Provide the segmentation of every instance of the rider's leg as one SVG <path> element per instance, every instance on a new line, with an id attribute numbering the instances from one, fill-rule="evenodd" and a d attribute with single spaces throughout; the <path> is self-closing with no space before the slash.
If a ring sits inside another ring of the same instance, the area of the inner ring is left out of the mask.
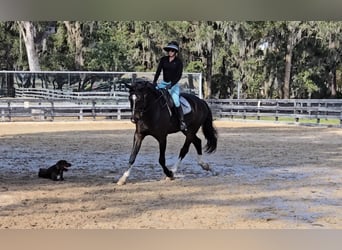
<path id="1" fill-rule="evenodd" d="M 177 109 L 178 116 L 180 123 L 180 129 L 183 131 L 187 130 L 186 129 L 186 125 L 184 121 L 184 116 L 182 108 L 180 104 L 179 96 L 180 94 L 180 89 L 178 83 L 171 88 L 170 93 L 174 102 L 175 105 Z"/>
<path id="2" fill-rule="evenodd" d="M 182 131 L 186 131 L 187 130 L 186 125 L 184 121 L 184 116 L 183 111 L 181 106 L 179 106 L 178 108 L 177 106 L 177 111 L 179 118 L 180 124 L 180 128 Z"/>
<path id="3" fill-rule="evenodd" d="M 169 84 L 171 83 L 168 82 L 162 81 L 158 83 L 156 88 L 159 89 L 163 89 Z"/>

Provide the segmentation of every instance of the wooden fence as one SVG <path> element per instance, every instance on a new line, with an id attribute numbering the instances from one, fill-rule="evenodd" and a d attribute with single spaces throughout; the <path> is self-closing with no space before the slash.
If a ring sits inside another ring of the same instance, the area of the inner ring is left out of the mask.
<path id="1" fill-rule="evenodd" d="M 77 92 L 37 88 L 18 88 L 16 91 L 16 98 L 0 98 L 1 121 L 13 121 L 14 118 L 22 118 L 20 119 L 29 118 L 35 120 L 53 120 L 58 117 L 76 117 L 81 120 L 86 117 L 90 117 L 94 120 L 97 118 L 102 117 L 114 119 L 127 119 L 131 115 L 128 100 L 128 91 L 96 92 L 98 91 L 84 92 Z"/>
<path id="2" fill-rule="evenodd" d="M 56 99 L 72 100 L 91 99 L 109 99 L 113 101 L 122 102 L 127 102 L 128 94 L 128 89 L 124 89 L 123 91 L 110 91 L 103 92 L 97 91 L 81 92 L 77 92 L 58 90 L 42 88 L 16 88 L 15 92 L 16 97 L 23 98 Z"/>
<path id="3" fill-rule="evenodd" d="M 93 96 L 89 96 L 75 97 L 67 99 L 58 99 L 8 98 L 0 98 L 0 111 L 1 121 L 13 121 L 13 118 L 25 117 L 30 119 L 53 120 L 57 117 L 77 117 L 80 121 L 85 117 L 89 117 L 93 119 L 100 117 L 115 119 L 128 119 L 131 114 L 127 96 L 108 96 L 96 97 L 93 92 Z M 335 119 L 339 120 L 339 126 L 342 127 L 342 99 L 240 99 L 210 99 L 205 101 L 207 101 L 212 110 L 215 119 L 230 118 L 232 119 L 237 118 L 247 119 L 249 117 L 254 117 L 259 120 L 265 116 L 277 121 L 282 117 L 291 118 L 295 122 L 299 122 L 304 119 L 313 119 L 318 125 L 323 119 L 328 120 Z"/>
<path id="4" fill-rule="evenodd" d="M 34 120 L 48 120 L 52 121 L 57 117 L 76 117 L 80 120 L 89 117 L 95 120 L 100 117 L 122 120 L 121 119 L 129 119 L 131 113 L 128 101 L 122 102 L 118 102 L 117 100 L 107 99 L 84 99 L 86 98 L 75 100 L 51 99 L 40 99 L 0 98 L 0 111 L 1 121 L 13 121 L 14 118 L 28 118 Z"/>
<path id="5" fill-rule="evenodd" d="M 339 120 L 340 128 L 342 125 L 342 99 L 211 99 L 207 101 L 212 110 L 213 114 L 216 118 L 240 118 L 245 119 L 248 117 L 255 117 L 259 120 L 263 117 L 270 117 L 276 121 L 278 121 L 280 117 L 292 118 L 295 122 L 300 122 L 300 119 L 314 119 L 318 125 L 323 119 L 335 119 Z"/>

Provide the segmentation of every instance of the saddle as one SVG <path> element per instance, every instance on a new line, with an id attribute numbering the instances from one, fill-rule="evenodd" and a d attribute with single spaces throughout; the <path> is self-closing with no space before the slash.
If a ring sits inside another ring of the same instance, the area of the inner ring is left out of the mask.
<path id="1" fill-rule="evenodd" d="M 180 96 L 180 102 L 183 112 L 184 115 L 190 113 L 191 111 L 191 106 L 189 102 L 188 103 L 187 99 L 182 96 Z"/>
<path id="2" fill-rule="evenodd" d="M 164 89 L 160 89 L 161 92 L 166 102 L 166 106 L 167 105 L 170 112 L 171 113 L 172 113 L 171 110 L 174 110 L 174 105 L 175 107 L 172 97 L 168 91 Z M 191 111 L 191 106 L 189 102 L 182 96 L 180 96 L 180 102 L 183 112 L 184 115 L 190 113 Z"/>

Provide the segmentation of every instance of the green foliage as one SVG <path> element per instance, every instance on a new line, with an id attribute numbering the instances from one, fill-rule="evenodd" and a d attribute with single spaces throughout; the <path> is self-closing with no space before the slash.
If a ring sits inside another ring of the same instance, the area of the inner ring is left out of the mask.
<path id="1" fill-rule="evenodd" d="M 27 62 L 22 59 L 26 56 L 25 44 L 20 39 L 18 30 L 15 22 L 0 22 L 0 70 L 8 69 L 9 70 L 20 70 L 26 66 L 27 66 Z"/>
<path id="2" fill-rule="evenodd" d="M 311 97 L 311 95 L 315 92 L 319 90 L 318 86 L 317 85 L 311 78 L 313 74 L 313 72 L 308 71 L 304 71 L 295 75 L 293 79 L 293 84 L 292 88 L 296 97 L 299 98 L 306 98 Z"/>
<path id="3" fill-rule="evenodd" d="M 256 98 L 264 98 L 281 97 L 284 89 L 285 75 L 285 65 L 290 63 L 290 88 L 291 98 L 327 98 L 334 94 L 339 98 L 342 94 L 341 65 L 342 51 L 341 47 L 342 33 L 342 21 L 336 21 L 210 21 L 98 21 L 78 22 L 79 40 L 72 41 L 65 22 L 33 22 L 35 29 L 35 43 L 39 58 L 40 65 L 43 70 L 75 70 L 77 62 L 76 42 L 80 47 L 84 62 L 82 69 L 92 71 L 154 71 L 161 56 L 165 55 L 162 48 L 168 41 L 177 40 L 180 44 L 180 56 L 185 64 L 184 72 L 202 72 L 205 85 L 205 89 L 210 89 L 213 96 L 218 95 L 223 98 L 230 95 L 236 98 L 237 86 L 242 86 L 241 92 L 243 97 Z M 0 25 L 0 64 L 1 70 L 28 70 L 27 58 L 24 41 L 15 22 L 2 21 Z M 284 58 L 290 52 L 292 56 L 292 62 L 286 62 Z M 47 32 L 51 27 L 55 28 L 55 32 Z"/>
<path id="4" fill-rule="evenodd" d="M 111 23 L 104 23 L 95 31 L 94 38 L 92 42 L 95 46 L 88 48 L 86 55 L 86 67 L 93 70 L 112 71 L 129 71 L 133 70 L 132 60 L 132 56 L 130 53 L 129 48 L 126 41 L 127 37 L 127 31 L 122 27 L 118 27 Z"/>
<path id="5" fill-rule="evenodd" d="M 204 66 L 202 62 L 200 61 L 192 61 L 190 62 L 185 66 L 184 71 L 187 72 L 203 72 L 204 70 Z"/>

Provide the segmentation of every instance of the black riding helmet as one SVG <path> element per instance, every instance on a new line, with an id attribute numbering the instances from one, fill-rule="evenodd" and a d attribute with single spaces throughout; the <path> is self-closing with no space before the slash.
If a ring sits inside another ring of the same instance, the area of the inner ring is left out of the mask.
<path id="1" fill-rule="evenodd" d="M 168 43 L 167 46 L 166 45 L 163 49 L 168 52 L 168 51 L 172 49 L 176 50 L 176 52 L 179 52 L 179 46 L 177 42 L 176 41 L 172 41 Z"/>

